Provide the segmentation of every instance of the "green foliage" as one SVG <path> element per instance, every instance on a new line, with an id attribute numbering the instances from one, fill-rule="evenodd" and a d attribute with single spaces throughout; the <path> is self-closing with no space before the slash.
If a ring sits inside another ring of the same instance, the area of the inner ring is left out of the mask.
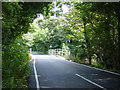
<path id="1" fill-rule="evenodd" d="M 114 68 L 119 69 L 119 67 L 120 63 L 118 58 L 119 56 L 119 40 L 120 42 L 119 33 L 119 23 L 118 23 L 120 19 L 119 19 L 120 17 L 118 15 L 119 11 L 118 6 L 119 3 L 80 3 L 76 2 L 78 3 L 71 3 L 72 6 L 76 8 L 72 8 L 71 12 L 69 14 L 65 15 L 66 18 L 69 23 L 70 27 L 68 29 L 73 33 L 68 36 L 71 38 L 69 43 L 67 43 L 67 44 L 71 50 L 72 58 L 73 56 L 75 61 L 76 59 L 78 63 L 78 58 L 79 58 L 80 63 L 83 57 L 85 63 L 85 58 L 89 64 L 92 64 L 92 60 L 94 55 L 96 55 L 95 61 L 96 60 L 97 62 L 95 63 L 99 66 L 107 68 Z M 118 11 L 118 12 L 116 11 L 117 9 Z"/>
<path id="2" fill-rule="evenodd" d="M 59 18 L 55 17 L 57 18 L 50 17 L 52 18 L 47 18 L 43 20 L 42 20 L 38 18 L 36 18 L 34 22 L 31 25 L 31 26 L 34 31 L 35 32 L 30 32 L 24 35 L 23 38 L 25 39 L 28 46 L 32 46 L 33 44 L 33 50 L 41 51 L 45 52 L 43 51 L 48 51 L 49 48 L 62 48 L 62 44 L 68 40 L 69 40 L 69 37 L 66 35 L 69 34 L 70 31 L 67 30 L 68 26 L 66 22 L 67 21 L 65 21 L 61 18 Z"/>
<path id="3" fill-rule="evenodd" d="M 45 3 L 41 2 L 37 3 L 39 2 L 23 2 L 25 3 L 19 2 L 21 3 L 15 2 L 3 2 L 2 5 L 2 13 L 3 17 L 2 24 L 2 35 L 3 33 L 2 39 L 3 43 L 1 44 L 7 45 L 11 43 L 15 40 L 17 36 L 19 36 L 25 33 L 27 33 L 29 27 L 29 23 L 33 21 L 33 20 L 36 16 L 36 13 L 40 13 L 44 11 L 48 12 L 48 7 L 49 1 L 47 4 L 47 2 Z M 46 9 L 43 8 L 45 7 Z"/>
<path id="4" fill-rule="evenodd" d="M 46 17 L 42 20 L 37 20 L 30 26 L 32 26 L 31 30 L 34 31 L 29 33 L 25 36 L 27 44 L 32 47 L 36 50 L 41 51 L 41 50 L 46 51 L 50 48 L 54 49 L 61 48 L 62 48 L 64 43 L 66 45 L 65 46 L 69 48 L 70 52 L 71 55 L 74 60 L 78 62 L 93 64 L 96 66 L 105 68 L 109 69 L 116 68 L 114 69 L 119 69 L 120 61 L 119 62 L 120 54 L 120 26 L 119 21 L 120 19 L 119 12 L 120 14 L 119 3 L 106 3 L 108 2 L 100 3 L 81 3 L 75 2 L 77 3 L 65 3 L 68 5 L 73 8 L 71 8 L 69 13 L 64 15 L 61 12 L 63 11 L 55 12 L 51 12 L 47 15 L 51 15 L 56 14 L 57 17 L 55 17 L 51 18 L 50 16 Z M 63 3 L 57 3 L 56 7 L 61 7 Z M 49 9 L 53 10 L 53 5 L 52 7 L 51 4 Z"/>
<path id="5" fill-rule="evenodd" d="M 18 3 L 14 2 L 16 3 L 10 3 L 12 2 L 4 3 L 6 2 L 2 3 L 2 12 L 3 16 L 2 25 L 2 35 L 3 33 L 2 37 L 3 43 L 1 44 L 8 44 L 14 40 L 15 36 L 19 33 L 21 32 L 13 32 L 16 31 L 16 27 L 19 27 L 19 28 L 17 29 L 21 28 L 21 26 L 20 28 L 18 24 L 20 23 L 16 20 L 19 20 L 16 18 L 19 18 L 20 14 L 19 16 L 21 8 Z"/>
<path id="6" fill-rule="evenodd" d="M 97 56 L 97 61 L 105 67 L 107 68 L 111 68 L 115 67 L 117 70 L 119 66 L 118 63 L 120 63 L 116 57 L 118 57 L 117 55 L 118 52 L 116 48 L 120 49 L 119 48 L 119 41 L 120 39 L 118 38 L 119 36 L 118 31 L 119 33 L 118 26 L 118 18 L 117 13 L 116 11 L 118 7 L 117 6 L 118 3 L 82 3 L 84 4 L 78 3 L 76 3 L 74 4 L 76 8 L 73 12 L 73 13 L 77 13 L 75 15 L 80 17 L 82 19 L 83 23 L 84 34 L 85 38 L 85 42 L 86 46 L 85 48 L 87 51 L 87 57 L 90 63 L 92 61 L 92 57 L 95 53 Z M 76 17 L 74 16 L 72 17 L 75 17 L 71 19 L 73 19 Z M 114 54 L 115 52 L 116 54 L 116 55 Z M 109 13 L 106 13 L 107 12 Z M 74 32 L 74 29 L 73 30 Z"/>
<path id="7" fill-rule="evenodd" d="M 3 65 L 3 88 L 24 88 L 28 87 L 26 85 L 26 79 L 28 76 L 30 72 L 29 70 L 30 68 L 29 69 L 28 54 L 28 49 L 22 44 L 22 40 L 18 39 L 15 41 L 14 42 L 14 43 L 7 46 L 3 46 L 2 60 L 3 64 L 2 67 Z"/>
<path id="8" fill-rule="evenodd" d="M 48 12 L 48 6 L 49 2 L 47 3 L 39 2 L 41 3 L 36 2 L 32 3 L 28 2 L 2 2 L 2 18 L 3 16 L 2 23 L 2 57 L 3 61 L 2 59 L 3 68 L 2 66 L 3 74 L 2 72 L 3 78 L 3 88 L 27 88 L 27 78 L 30 72 L 28 58 L 29 60 L 28 51 L 28 50 L 26 46 L 25 45 L 25 41 L 22 39 L 18 37 L 20 37 L 29 30 L 29 23 L 33 21 L 33 20 L 36 16 L 36 13 L 40 13 L 46 11 L 46 16 Z"/>

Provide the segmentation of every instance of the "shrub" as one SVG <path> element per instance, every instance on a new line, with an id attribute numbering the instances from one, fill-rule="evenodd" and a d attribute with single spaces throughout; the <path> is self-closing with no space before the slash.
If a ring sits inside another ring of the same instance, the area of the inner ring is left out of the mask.
<path id="1" fill-rule="evenodd" d="M 4 45 L 3 48 L 2 58 L 3 60 L 2 59 L 3 66 L 2 64 L 3 68 L 2 66 L 3 70 L 3 88 L 26 88 L 27 86 L 26 82 L 26 78 L 28 77 L 30 69 L 29 71 L 29 65 L 28 58 L 29 60 L 28 54 L 28 50 L 23 44 L 20 39 L 18 39 L 12 44 L 8 45 Z"/>

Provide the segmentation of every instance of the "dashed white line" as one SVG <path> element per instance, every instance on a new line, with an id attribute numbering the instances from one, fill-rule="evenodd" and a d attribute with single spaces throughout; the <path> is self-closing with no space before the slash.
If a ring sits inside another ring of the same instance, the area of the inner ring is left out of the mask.
<path id="1" fill-rule="evenodd" d="M 84 66 L 90 68 L 95 69 L 100 71 L 105 72 L 116 75 L 120 76 L 120 74 L 118 73 L 113 72 L 105 70 L 99 68 L 93 67 L 86 65 L 74 62 L 71 60 L 72 61 L 68 61 L 75 64 Z"/>
<path id="2" fill-rule="evenodd" d="M 85 66 L 86 67 L 95 69 L 101 71 L 106 72 L 111 74 L 118 75 L 120 76 L 120 74 L 118 73 L 113 72 L 106 70 L 101 69 L 99 68 L 93 67 L 86 65 L 74 62 L 72 60 L 68 60 L 63 57 L 61 57 L 65 59 L 63 60 L 66 60 L 72 63 L 79 65 Z"/>
<path id="3" fill-rule="evenodd" d="M 37 90 L 40 90 L 38 78 L 36 69 L 35 64 L 35 56 L 33 56 L 34 61 L 33 64 L 35 77 Z"/>
<path id="4" fill-rule="evenodd" d="M 107 89 L 100 85 L 92 81 L 91 81 L 88 79 L 76 73 L 75 75 L 81 78 L 94 85 L 102 89 L 107 90 Z"/>

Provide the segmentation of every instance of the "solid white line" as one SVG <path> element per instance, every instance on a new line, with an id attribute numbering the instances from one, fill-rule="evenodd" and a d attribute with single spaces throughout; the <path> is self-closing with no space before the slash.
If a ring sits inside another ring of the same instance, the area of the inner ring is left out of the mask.
<path id="1" fill-rule="evenodd" d="M 36 81 L 36 84 L 37 90 L 40 90 L 38 78 L 36 69 L 35 64 L 35 56 L 33 56 L 34 62 L 33 64 L 35 77 Z"/>
<path id="2" fill-rule="evenodd" d="M 76 73 L 75 75 L 83 79 L 96 86 L 102 89 L 107 90 L 107 89 L 98 84 L 95 83 L 84 77 Z"/>
<path id="3" fill-rule="evenodd" d="M 120 76 L 120 74 L 118 73 L 113 72 L 105 70 L 99 68 L 93 67 L 86 65 L 78 63 L 72 61 L 71 63 L 78 64 L 76 65 L 81 65 L 86 67 L 95 69 L 101 71 L 105 72 L 116 75 Z"/>

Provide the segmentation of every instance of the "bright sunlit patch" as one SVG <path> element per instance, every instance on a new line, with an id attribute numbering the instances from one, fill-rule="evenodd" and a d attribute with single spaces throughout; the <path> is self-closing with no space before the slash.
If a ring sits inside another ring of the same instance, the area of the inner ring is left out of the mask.
<path id="1" fill-rule="evenodd" d="M 69 9 L 67 5 L 63 4 L 62 6 L 63 14 L 70 12 L 69 11 Z"/>
<path id="2" fill-rule="evenodd" d="M 37 18 L 42 19 L 45 17 L 40 13 L 37 13 Z"/>

